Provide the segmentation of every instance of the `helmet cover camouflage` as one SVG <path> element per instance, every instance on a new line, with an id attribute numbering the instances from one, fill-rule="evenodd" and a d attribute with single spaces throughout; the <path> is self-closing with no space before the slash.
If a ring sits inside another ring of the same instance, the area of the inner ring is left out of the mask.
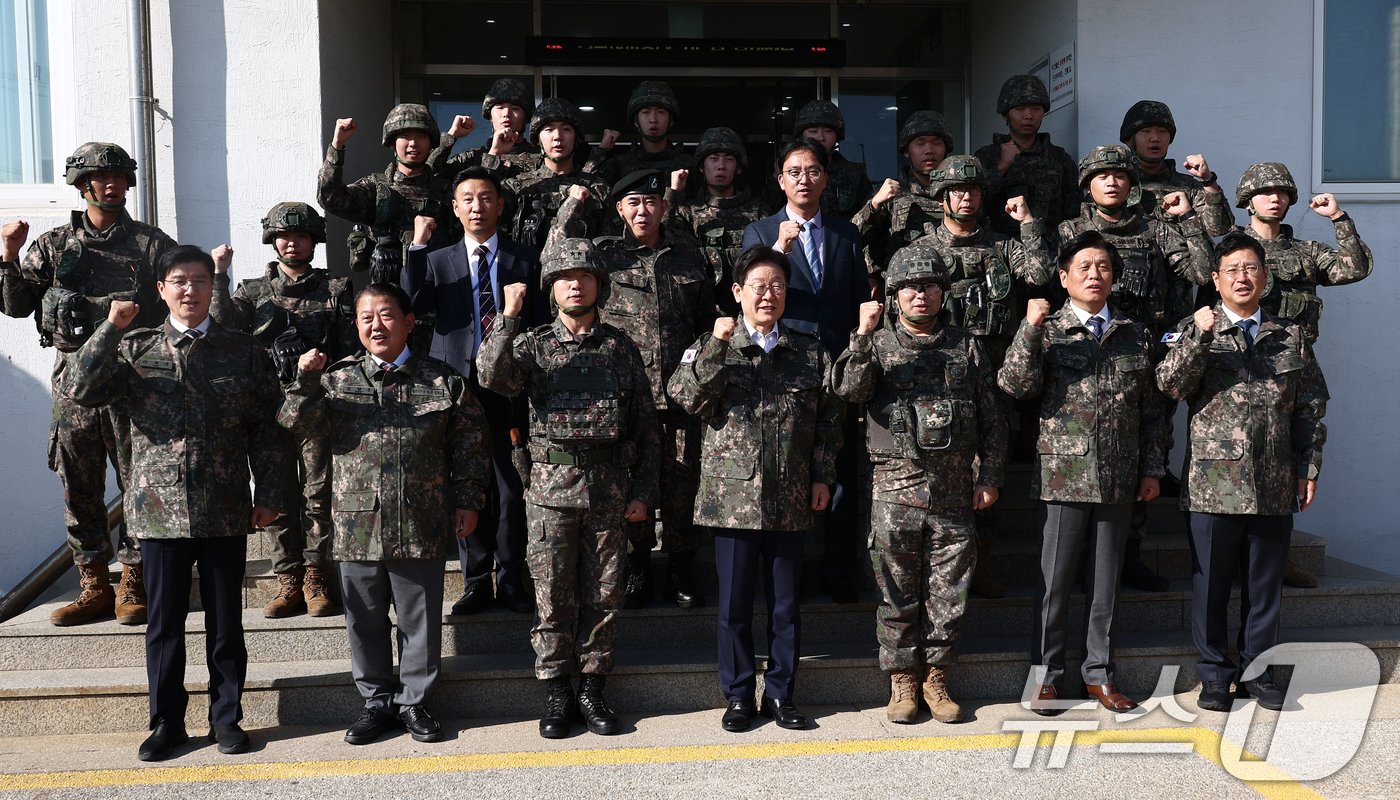
<path id="1" fill-rule="evenodd" d="M 954 147 L 953 139 L 943 116 L 937 112 L 926 110 L 916 112 L 909 117 L 901 128 L 898 137 L 897 151 L 902 154 L 912 141 L 923 136 L 936 136 L 942 139 L 947 150 L 951 151 Z"/>
<path id="2" fill-rule="evenodd" d="M 1171 110 L 1164 102 L 1150 100 L 1139 100 L 1126 112 L 1120 128 L 1120 141 L 1127 144 L 1139 130 L 1152 126 L 1160 126 L 1168 130 L 1170 140 L 1174 140 L 1177 130 Z"/>
<path id="3" fill-rule="evenodd" d="M 275 205 L 261 221 L 263 231 L 261 240 L 265 244 L 272 244 L 279 234 L 289 232 L 303 232 L 311 235 L 314 242 L 325 243 L 327 239 L 325 219 L 314 208 L 305 202 L 282 202 Z"/>
<path id="4" fill-rule="evenodd" d="M 533 99 L 522 81 L 512 78 L 501 78 L 494 82 L 484 97 L 482 108 L 483 117 L 489 119 L 492 110 L 497 104 L 507 103 L 516 105 L 528 112 L 533 110 Z"/>
<path id="5" fill-rule="evenodd" d="M 1080 188 L 1086 187 L 1090 178 L 1096 174 L 1108 171 L 1122 171 L 1127 172 L 1131 186 L 1138 186 L 1139 182 L 1136 168 L 1137 164 L 1136 157 L 1126 145 L 1118 144 L 1097 146 L 1089 151 L 1078 163 L 1078 180 Z"/>
<path id="6" fill-rule="evenodd" d="M 988 185 L 988 176 L 984 166 L 979 159 L 971 155 L 962 154 L 947 157 L 930 176 L 933 186 L 933 194 L 935 198 L 942 198 L 950 187 L 960 185 L 977 185 L 985 190 Z"/>
<path id="7" fill-rule="evenodd" d="M 65 163 L 65 182 L 69 185 L 75 185 L 86 175 L 94 172 L 111 171 L 126 173 L 130 187 L 135 185 L 137 162 L 119 145 L 106 142 L 88 142 L 78 147 Z"/>
<path id="8" fill-rule="evenodd" d="M 1298 201 L 1298 193 L 1297 186 L 1289 170 L 1284 164 L 1276 162 L 1265 162 L 1252 165 L 1245 170 L 1241 177 L 1237 188 L 1236 208 L 1248 208 L 1250 198 L 1263 190 L 1276 187 L 1287 190 L 1291 206 L 1296 205 Z"/>
<path id="9" fill-rule="evenodd" d="M 628 102 L 626 114 L 628 120 L 634 122 L 639 111 L 648 107 L 658 107 L 665 108 L 669 113 L 673 126 L 679 115 L 679 106 L 678 101 L 671 87 L 666 82 L 651 80 L 647 80 L 639 83 L 634 89 Z"/>
<path id="10" fill-rule="evenodd" d="M 844 116 L 838 107 L 829 100 L 812 100 L 803 106 L 797 114 L 794 126 L 794 138 L 800 138 L 803 130 L 811 127 L 822 126 L 833 128 L 836 132 L 838 141 L 844 139 L 845 135 Z"/>
<path id="11" fill-rule="evenodd" d="M 728 153 L 736 158 L 741 168 L 747 168 L 747 154 L 741 138 L 736 131 L 728 127 L 713 127 L 705 130 L 702 134 L 696 149 L 695 155 L 697 162 L 702 162 L 710 155 L 717 153 Z"/>
<path id="12" fill-rule="evenodd" d="M 440 131 L 437 123 L 426 106 L 420 104 L 404 103 L 395 106 L 386 117 L 383 128 L 383 146 L 392 147 L 395 138 L 402 132 L 408 130 L 419 130 L 427 134 L 430 140 L 430 147 L 437 148 L 440 142 Z"/>
<path id="13" fill-rule="evenodd" d="M 537 143 L 540 131 L 548 124 L 556 122 L 564 122 L 569 124 L 574 128 L 576 137 L 582 138 L 582 129 L 579 110 L 568 100 L 556 97 L 543 100 L 537 107 L 528 127 L 529 140 L 533 143 Z"/>
<path id="14" fill-rule="evenodd" d="M 1005 81 L 999 92 L 997 103 L 997 115 L 1005 116 L 1012 108 L 1031 105 L 1040 105 L 1047 113 L 1050 109 L 1050 97 L 1045 84 L 1035 75 L 1024 74 L 1012 76 Z"/>

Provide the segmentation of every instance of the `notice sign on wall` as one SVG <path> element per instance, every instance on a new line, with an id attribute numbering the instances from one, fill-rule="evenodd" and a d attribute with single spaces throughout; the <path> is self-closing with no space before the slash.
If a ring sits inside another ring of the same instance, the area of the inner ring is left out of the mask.
<path id="1" fill-rule="evenodd" d="M 1073 102 L 1075 98 L 1075 67 L 1074 60 L 1075 54 L 1074 43 L 1070 42 L 1052 51 L 1038 60 L 1027 71 L 1041 78 L 1049 90 L 1051 99 L 1051 112 Z"/>

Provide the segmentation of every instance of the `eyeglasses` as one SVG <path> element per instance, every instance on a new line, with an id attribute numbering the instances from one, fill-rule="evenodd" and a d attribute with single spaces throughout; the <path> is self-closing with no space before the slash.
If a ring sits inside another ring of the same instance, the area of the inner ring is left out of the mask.
<path id="1" fill-rule="evenodd" d="M 981 187 L 975 186 L 966 186 L 962 187 L 951 187 L 946 191 L 950 196 L 967 197 L 974 197 L 979 196 L 983 193 Z"/>
<path id="2" fill-rule="evenodd" d="M 788 288 L 786 284 L 780 283 L 761 284 L 753 283 L 745 283 L 744 286 L 757 297 L 761 298 L 771 293 L 774 297 L 780 297 L 784 296 Z"/>
<path id="3" fill-rule="evenodd" d="M 209 289 L 212 285 L 212 281 L 205 279 L 197 279 L 193 280 L 181 280 L 161 281 L 166 285 L 173 288 L 178 291 L 183 291 L 192 289 L 198 291 L 204 291 Z"/>
<path id="4" fill-rule="evenodd" d="M 823 175 L 825 170 L 820 167 L 809 167 L 804 170 L 796 168 L 786 170 L 783 174 L 793 181 L 798 181 L 804 177 L 809 181 L 815 181 Z"/>
<path id="5" fill-rule="evenodd" d="M 1259 265 L 1250 265 L 1243 268 L 1237 267 L 1232 267 L 1217 271 L 1228 280 L 1237 280 L 1243 275 L 1247 275 L 1252 278 L 1258 277 L 1264 273 L 1264 267 Z"/>
<path id="6" fill-rule="evenodd" d="M 943 288 L 942 284 L 938 283 L 928 283 L 926 284 L 911 284 L 900 286 L 898 290 L 912 296 L 919 294 L 931 295 L 942 292 Z"/>

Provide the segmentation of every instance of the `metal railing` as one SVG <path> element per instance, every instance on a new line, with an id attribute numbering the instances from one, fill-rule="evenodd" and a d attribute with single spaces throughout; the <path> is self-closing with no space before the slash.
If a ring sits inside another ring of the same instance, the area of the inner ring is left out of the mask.
<path id="1" fill-rule="evenodd" d="M 0 600 L 0 623 L 21 613 L 70 569 L 73 564 L 71 547 L 65 542 L 44 560 Z M 119 493 L 107 506 L 107 529 L 109 533 L 118 526 L 124 524 L 123 494 Z"/>

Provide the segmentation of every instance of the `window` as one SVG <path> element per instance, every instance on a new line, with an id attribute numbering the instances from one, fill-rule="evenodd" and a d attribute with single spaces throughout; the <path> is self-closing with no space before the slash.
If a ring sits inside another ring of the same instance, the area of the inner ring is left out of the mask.
<path id="1" fill-rule="evenodd" d="M 17 184 L 51 183 L 54 178 L 47 0 L 0 0 L 0 183 Z"/>
<path id="2" fill-rule="evenodd" d="M 1345 2 L 1318 2 L 1315 37 L 1320 55 L 1314 107 L 1320 111 L 1320 135 L 1314 139 L 1314 175 L 1319 175 L 1325 190 L 1348 192 L 1400 192 L 1400 0 L 1349 0 Z"/>

